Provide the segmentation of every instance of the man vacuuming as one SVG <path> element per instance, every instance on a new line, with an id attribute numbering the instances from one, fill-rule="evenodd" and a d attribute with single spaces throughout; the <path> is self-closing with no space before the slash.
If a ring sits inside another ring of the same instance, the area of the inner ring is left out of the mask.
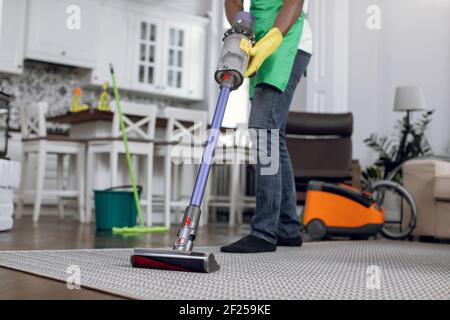
<path id="1" fill-rule="evenodd" d="M 279 133 L 281 143 L 273 142 L 276 149 L 271 155 L 275 164 L 279 166 L 275 172 L 269 175 L 264 161 L 258 160 L 257 212 L 252 223 L 253 230 L 251 235 L 232 245 L 221 249 L 226 252 L 258 252 L 275 251 L 277 243 L 281 245 L 300 246 L 302 242 L 299 232 L 299 224 L 297 216 L 293 174 L 284 139 L 284 129 L 293 94 L 310 58 L 306 53 L 297 54 L 297 49 L 302 33 L 304 22 L 302 11 L 304 0 L 252 0 L 252 14 L 243 11 L 243 0 L 226 0 L 227 14 L 232 26 L 224 35 L 222 53 L 214 76 L 220 91 L 209 134 L 189 204 L 186 209 L 172 250 L 162 250 L 135 248 L 130 257 L 132 267 L 209 273 L 221 269 L 213 254 L 193 251 L 201 214 L 201 206 L 219 135 L 230 93 L 242 85 L 246 71 L 248 76 L 257 73 L 252 82 L 253 109 L 250 119 L 250 127 L 260 129 L 255 138 L 259 143 L 258 151 L 271 150 L 271 139 L 264 139 L 268 132 Z"/>
<path id="2" fill-rule="evenodd" d="M 297 209 L 294 175 L 285 139 L 285 128 L 293 96 L 311 58 L 309 42 L 311 33 L 307 24 L 305 26 L 305 12 L 307 8 L 307 0 L 251 0 L 251 12 L 255 19 L 254 30 L 257 42 L 249 51 L 251 58 L 246 77 L 251 77 L 250 94 L 252 107 L 249 122 L 253 144 L 257 146 L 256 211 L 251 222 L 252 231 L 249 235 L 234 243 L 221 248 L 222 252 L 243 253 L 274 252 L 278 246 L 300 247 L 302 243 L 299 219 Z M 243 10 L 244 0 L 224 0 L 227 17 L 231 24 L 239 12 Z M 276 172 L 267 173 L 270 166 L 277 168 Z M 273 163 L 267 164 L 262 158 L 269 157 Z M 307 38 L 300 44 L 304 30 Z"/>

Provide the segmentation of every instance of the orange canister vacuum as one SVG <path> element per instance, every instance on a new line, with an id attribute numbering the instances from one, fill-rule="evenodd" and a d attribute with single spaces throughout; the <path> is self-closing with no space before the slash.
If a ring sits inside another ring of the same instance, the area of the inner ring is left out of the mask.
<path id="1" fill-rule="evenodd" d="M 307 233 L 315 240 L 320 240 L 330 236 L 359 237 L 366 237 L 375 235 L 380 232 L 385 237 L 391 239 L 403 239 L 409 236 L 415 228 L 417 214 L 416 206 L 410 194 L 400 185 L 391 181 L 381 181 L 372 186 L 371 192 L 364 192 L 350 186 L 342 184 L 341 185 L 315 181 L 309 182 L 304 211 L 304 223 Z M 374 193 L 382 194 L 387 190 L 394 190 L 409 206 L 411 213 L 411 219 L 408 227 L 404 230 L 395 233 L 384 226 L 390 222 L 385 220 L 385 209 L 379 202 L 374 199 Z"/>
<path id="2" fill-rule="evenodd" d="M 304 214 L 304 223 L 307 232 L 314 240 L 320 240 L 328 236 L 367 236 L 376 234 L 381 231 L 384 224 L 384 210 L 382 206 L 377 203 L 372 199 L 370 194 L 362 192 L 356 189 L 346 185 L 339 185 L 323 182 L 313 181 L 309 183 L 306 199 Z"/>

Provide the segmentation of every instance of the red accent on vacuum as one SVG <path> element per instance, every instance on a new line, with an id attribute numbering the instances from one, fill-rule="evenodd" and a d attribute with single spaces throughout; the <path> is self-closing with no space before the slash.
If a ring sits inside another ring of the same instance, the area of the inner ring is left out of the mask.
<path id="1" fill-rule="evenodd" d="M 189 272 L 190 270 L 188 269 L 172 265 L 152 259 L 139 256 L 135 256 L 131 258 L 133 259 L 133 265 L 140 268 L 144 268 L 159 269 L 177 271 L 182 271 Z"/>

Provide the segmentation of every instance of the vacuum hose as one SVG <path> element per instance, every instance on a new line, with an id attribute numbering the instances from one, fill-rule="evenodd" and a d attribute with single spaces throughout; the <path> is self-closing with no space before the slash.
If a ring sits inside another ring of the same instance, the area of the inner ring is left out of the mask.
<path id="1" fill-rule="evenodd" d="M 196 235 L 201 215 L 201 206 L 210 171 L 214 159 L 215 151 L 226 109 L 229 97 L 231 91 L 236 90 L 243 84 L 244 76 L 248 66 L 250 58 L 246 49 L 254 45 L 255 39 L 253 31 L 254 19 L 251 14 L 244 12 L 240 12 L 236 18 L 232 28 L 225 33 L 222 53 L 217 70 L 215 74 L 215 79 L 220 87 L 220 92 L 207 143 L 203 155 L 202 162 L 200 166 L 190 204 L 186 209 L 182 223 L 177 235 L 177 239 L 174 245 L 173 249 L 178 251 L 191 252 Z"/>

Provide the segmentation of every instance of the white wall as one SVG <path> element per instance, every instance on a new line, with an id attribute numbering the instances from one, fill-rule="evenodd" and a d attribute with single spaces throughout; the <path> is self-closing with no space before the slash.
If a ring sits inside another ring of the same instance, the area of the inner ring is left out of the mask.
<path id="1" fill-rule="evenodd" d="M 380 131 L 387 132 L 392 126 L 397 117 L 392 112 L 388 112 L 392 107 L 395 87 L 399 85 L 421 85 L 424 89 L 429 106 L 437 110 L 429 132 L 429 139 L 436 153 L 441 154 L 446 152 L 449 144 L 450 134 L 448 123 L 450 116 L 450 0 L 432 0 L 428 1 L 412 0 L 397 0 L 388 2 L 385 0 L 385 5 L 389 4 L 386 11 L 386 23 L 384 30 L 382 46 L 387 49 L 382 51 L 381 70 L 386 75 L 383 88 L 385 94 L 381 97 L 380 106 L 383 113 L 389 114 L 389 120 L 380 122 Z"/>
<path id="2" fill-rule="evenodd" d="M 311 4 L 309 17 L 313 29 L 315 52 L 308 71 L 309 79 L 303 79 L 294 99 L 292 111 L 334 112 L 352 111 L 355 118 L 354 157 L 360 160 L 363 165 L 370 165 L 375 157 L 362 141 L 374 132 L 384 135 L 390 135 L 395 122 L 402 115 L 392 112 L 395 87 L 402 85 L 422 85 L 431 108 L 437 109 L 429 134 L 429 138 L 435 152 L 439 154 L 450 153 L 450 130 L 447 125 L 450 114 L 450 0 L 314 0 Z M 212 117 L 217 95 L 217 86 L 212 77 L 216 67 L 222 34 L 223 1 L 195 0 L 176 0 L 168 2 L 157 0 L 129 0 L 133 1 L 147 1 L 169 8 L 178 8 L 197 15 L 203 15 L 208 11 L 212 18 L 211 31 L 208 47 L 210 61 L 206 81 L 208 85 L 208 104 Z M 371 5 L 379 5 L 382 10 L 382 29 L 378 31 L 368 30 L 366 23 L 368 16 L 365 10 Z M 237 103 L 242 97 L 236 94 L 226 115 L 226 124 L 230 125 L 237 120 L 235 116 L 238 111 L 244 111 L 247 107 Z M 246 111 L 239 114 L 239 121 L 247 116 Z"/>
<path id="3" fill-rule="evenodd" d="M 199 16 L 205 16 L 210 9 L 211 4 L 211 0 L 169 0 L 171 1 L 165 0 L 127 0 L 132 1 L 145 3 L 154 5 L 156 7 L 161 8 L 167 10 L 172 10 L 180 12 L 192 14 Z"/>
<path id="4" fill-rule="evenodd" d="M 349 97 L 350 109 L 355 114 L 355 157 L 361 160 L 364 165 L 372 164 L 373 158 L 361 141 L 375 131 L 383 135 L 390 135 L 393 131 L 394 122 L 402 115 L 392 112 L 395 88 L 402 85 L 419 85 L 423 87 L 430 107 L 437 110 L 428 135 L 428 137 L 436 154 L 449 154 L 450 130 L 448 123 L 450 116 L 450 0 L 351 0 L 350 13 L 351 20 L 350 37 Z M 371 4 L 379 5 L 382 10 L 382 29 L 378 31 L 371 31 L 366 28 L 367 8 Z"/>
<path id="5" fill-rule="evenodd" d="M 314 35 L 314 54 L 308 70 L 308 77 L 297 91 L 291 111 L 330 112 L 341 112 L 352 111 L 355 119 L 354 148 L 354 158 L 359 159 L 363 166 L 371 165 L 376 157 L 362 142 L 371 134 L 392 135 L 395 121 L 405 115 L 392 112 L 395 88 L 404 85 L 419 85 L 423 87 L 429 104 L 436 112 L 428 134 L 429 139 L 436 154 L 450 154 L 450 129 L 447 124 L 450 117 L 450 0 L 315 0 L 311 5 L 309 17 Z M 367 25 L 367 8 L 372 5 L 378 5 L 381 9 L 381 30 L 368 30 Z"/>
<path id="6" fill-rule="evenodd" d="M 369 5 L 373 4 L 373 0 L 352 0 L 350 7 L 350 40 L 349 45 L 350 49 L 349 80 L 349 108 L 354 116 L 354 158 L 359 159 L 363 165 L 369 165 L 373 160 L 373 156 L 362 141 L 373 132 L 378 132 L 378 120 L 379 90 L 378 86 L 379 70 L 379 52 L 378 47 L 380 31 L 370 31 L 366 26 L 367 17 L 366 10 Z"/>

